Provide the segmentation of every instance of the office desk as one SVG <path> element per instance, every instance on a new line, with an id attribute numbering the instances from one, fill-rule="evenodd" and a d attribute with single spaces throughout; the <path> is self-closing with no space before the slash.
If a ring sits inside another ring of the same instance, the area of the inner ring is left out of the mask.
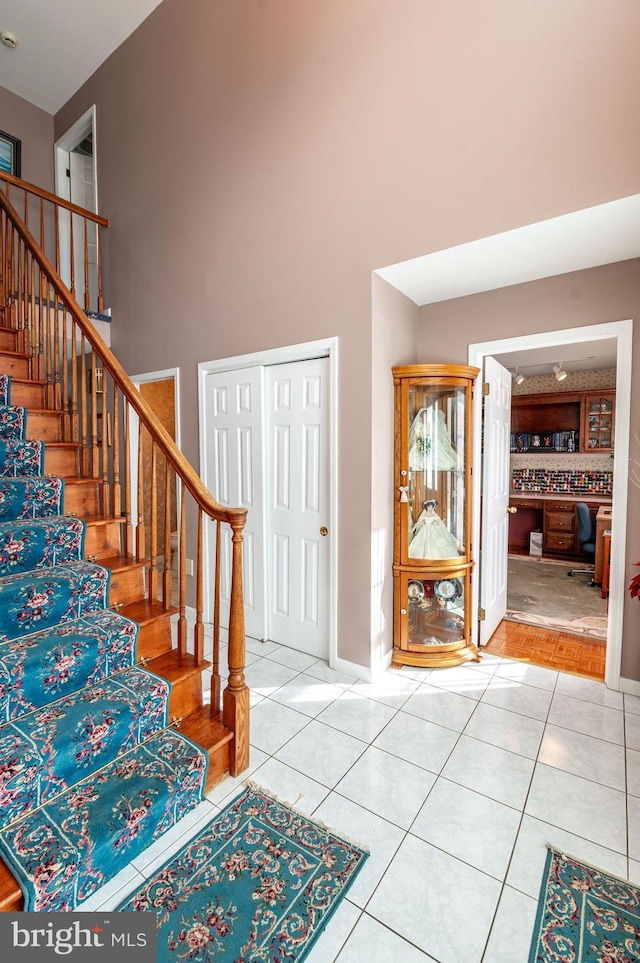
<path id="1" fill-rule="evenodd" d="M 610 506 L 601 506 L 598 510 L 596 517 L 595 560 L 595 566 L 594 581 L 599 584 L 602 583 L 603 577 L 604 551 L 604 532 L 611 529 L 612 519 L 612 510 Z"/>

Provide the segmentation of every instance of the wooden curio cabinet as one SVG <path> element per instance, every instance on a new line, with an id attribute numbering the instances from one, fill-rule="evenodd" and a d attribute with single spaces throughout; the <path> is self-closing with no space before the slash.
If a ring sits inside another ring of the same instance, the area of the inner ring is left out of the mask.
<path id="1" fill-rule="evenodd" d="M 456 365 L 420 365 L 393 368 L 395 399 L 394 633 L 393 665 L 450 666 L 481 658 L 471 642 L 471 498 L 472 398 L 478 368 Z"/>
<path id="2" fill-rule="evenodd" d="M 585 393 L 583 409 L 583 425 L 582 436 L 584 440 L 584 449 L 591 452 L 606 451 L 613 449 L 615 391 L 591 391 Z"/>

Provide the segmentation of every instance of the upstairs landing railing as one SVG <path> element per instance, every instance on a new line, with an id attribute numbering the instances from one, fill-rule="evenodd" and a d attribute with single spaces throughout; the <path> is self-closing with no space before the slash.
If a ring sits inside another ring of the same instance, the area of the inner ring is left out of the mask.
<path id="1" fill-rule="evenodd" d="M 24 202 L 33 225 L 33 196 L 37 197 L 39 243 L 6 194 L 0 189 L 1 236 L 0 281 L 0 306 L 5 326 L 17 329 L 19 350 L 29 357 L 30 377 L 44 382 L 47 408 L 62 411 L 62 438 L 78 448 L 78 476 L 96 480 L 101 516 L 122 519 L 122 554 L 147 564 L 148 606 L 171 611 L 178 603 L 177 648 L 180 655 L 192 654 L 197 665 L 204 662 L 204 520 L 211 519 L 215 534 L 213 583 L 205 588 L 211 593 L 213 620 L 213 649 L 210 709 L 234 735 L 231 747 L 230 770 L 235 776 L 249 765 L 249 693 L 244 678 L 245 652 L 242 570 L 242 541 L 247 509 L 225 507 L 214 499 L 98 333 L 59 274 L 59 253 L 55 264 L 45 252 L 43 245 L 52 228 L 55 250 L 58 199 L 6 175 L 0 176 L 13 191 L 18 186 L 30 199 Z M 220 627 L 222 526 L 230 526 L 231 540 L 228 651 L 229 675 L 223 692 L 220 671 Z M 196 544 L 194 577 L 196 617 L 191 640 L 187 622 L 187 515 L 190 521 L 190 534 Z M 171 545 L 174 523 L 178 530 L 177 587 L 171 565 Z M 172 519 L 170 492 L 179 480 L 179 520 Z M 109 222 L 77 207 L 73 212 L 104 227 Z M 132 491 L 132 451 L 137 450 L 137 486 Z M 150 452 L 146 470 L 150 475 L 150 486 L 144 486 L 143 450 Z M 132 437 L 133 411 L 138 419 L 137 439 Z"/>

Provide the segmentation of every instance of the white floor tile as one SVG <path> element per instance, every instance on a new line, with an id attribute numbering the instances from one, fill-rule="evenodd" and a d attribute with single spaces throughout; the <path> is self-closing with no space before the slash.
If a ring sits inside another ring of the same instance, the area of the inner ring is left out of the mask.
<path id="1" fill-rule="evenodd" d="M 206 798 L 211 802 L 223 809 L 226 804 L 226 802 L 234 791 L 243 787 L 245 783 L 251 776 L 255 769 L 268 759 L 268 755 L 256 747 L 250 745 L 250 755 L 248 768 L 237 777 L 227 776 L 214 786 L 207 794 Z"/>
<path id="2" fill-rule="evenodd" d="M 347 898 L 342 901 L 335 912 L 306 959 L 306 963 L 334 963 L 354 928 L 358 919 L 361 915 L 361 910 Z"/>
<path id="3" fill-rule="evenodd" d="M 521 812 L 485 796 L 440 777 L 434 786 L 411 827 L 411 833 L 499 880 L 504 880 L 521 819 Z"/>
<path id="4" fill-rule="evenodd" d="M 481 960 L 502 886 L 498 881 L 409 834 L 402 844 L 367 907 L 367 912 L 441 963 L 477 963 Z"/>
<path id="5" fill-rule="evenodd" d="M 621 791 L 625 791 L 625 752 L 624 748 L 584 734 L 549 724 L 546 728 L 538 759 L 542 763 L 595 781 Z"/>
<path id="6" fill-rule="evenodd" d="M 369 747 L 335 788 L 337 792 L 404 829 L 408 829 L 426 798 L 436 779 L 434 774 L 374 747 Z"/>
<path id="7" fill-rule="evenodd" d="M 369 855 L 348 893 L 348 899 L 360 907 L 364 908 L 405 836 L 405 832 L 398 827 L 332 791 L 313 815 L 337 833 L 368 850 Z"/>
<path id="8" fill-rule="evenodd" d="M 280 705 L 268 699 L 265 699 L 251 710 L 250 733 L 251 744 L 271 755 L 273 754 L 309 723 L 308 717 L 285 706 Z"/>
<path id="9" fill-rule="evenodd" d="M 500 899 L 496 916 L 492 927 L 487 949 L 483 958 L 483 963 L 527 963 L 537 910 L 537 901 L 509 887 L 505 887 Z"/>
<path id="10" fill-rule="evenodd" d="M 626 828 L 625 797 L 623 793 L 575 775 L 537 763 L 525 811 L 530 815 L 621 853 L 626 853 Z"/>
<path id="11" fill-rule="evenodd" d="M 627 801 L 628 805 L 629 857 L 634 860 L 640 861 L 640 798 L 629 796 Z"/>
<path id="12" fill-rule="evenodd" d="M 292 767 L 307 774 L 313 779 L 330 788 L 334 787 L 367 748 L 367 743 L 315 720 L 310 722 L 302 731 L 276 752 L 276 757 Z"/>
<path id="13" fill-rule="evenodd" d="M 395 714 L 396 710 L 379 702 L 356 695 L 350 688 L 319 715 L 318 719 L 323 723 L 364 741 L 371 743 Z"/>
<path id="14" fill-rule="evenodd" d="M 624 745 L 624 715 L 622 711 L 572 697 L 556 693 L 553 698 L 548 720 L 549 723 L 599 738 L 620 745 Z"/>
<path id="15" fill-rule="evenodd" d="M 496 669 L 495 678 L 502 678 L 532 686 L 550 690 L 555 689 L 559 674 L 557 671 L 523 662 L 504 660 Z"/>
<path id="16" fill-rule="evenodd" d="M 394 708 L 400 708 L 418 687 L 418 682 L 403 675 L 395 669 L 389 669 L 371 682 L 357 681 L 350 690 L 358 695 L 364 696 Z"/>
<path id="17" fill-rule="evenodd" d="M 429 678 L 429 684 L 472 699 L 479 700 L 491 680 L 490 674 L 478 672 L 475 668 L 464 665 L 452 667 L 435 669 Z"/>
<path id="18" fill-rule="evenodd" d="M 482 702 L 539 720 L 544 722 L 547 718 L 552 697 L 552 691 L 534 686 L 521 684 L 515 680 L 500 676 L 494 675 L 482 698 Z"/>
<path id="19" fill-rule="evenodd" d="M 337 963 L 361 963 L 365 960 L 369 963 L 388 963 L 393 960 L 403 963 L 425 963 L 433 958 L 428 956 L 365 913 L 358 921 L 354 929 L 337 959 Z"/>
<path id="20" fill-rule="evenodd" d="M 282 646 L 269 655 L 270 660 L 290 667 L 300 671 L 304 671 L 314 664 L 317 660 L 317 656 L 311 656 L 305 653 Z"/>
<path id="21" fill-rule="evenodd" d="M 356 680 L 346 674 L 330 668 L 326 662 L 322 660 L 317 660 L 306 670 L 306 674 L 338 686 L 341 688 L 350 688 Z"/>
<path id="22" fill-rule="evenodd" d="M 477 700 L 454 693 L 428 683 L 422 684 L 419 688 L 407 701 L 402 710 L 418 717 L 456 731 L 461 732 L 465 727 L 477 705 Z"/>
<path id="23" fill-rule="evenodd" d="M 548 845 L 624 878 L 627 870 L 625 856 L 576 835 L 570 832 L 525 814 L 521 826 L 507 877 L 507 884 L 537 900 L 540 892 Z"/>
<path id="24" fill-rule="evenodd" d="M 454 731 L 419 718 L 403 711 L 399 711 L 377 738 L 373 745 L 416 765 L 437 773 L 441 771 L 460 735 Z"/>
<path id="25" fill-rule="evenodd" d="M 481 702 L 464 730 L 465 735 L 532 759 L 536 759 L 544 729 L 544 723 L 536 719 Z"/>
<path id="26" fill-rule="evenodd" d="M 277 798 L 289 804 L 301 812 L 311 815 L 318 806 L 328 794 L 330 790 L 326 787 L 281 762 L 275 758 L 270 758 L 253 773 L 252 778 L 257 784 L 265 789 Z"/>
<path id="27" fill-rule="evenodd" d="M 626 749 L 627 776 L 627 790 L 631 795 L 640 796 L 640 752 L 633 749 Z"/>
<path id="28" fill-rule="evenodd" d="M 624 697 L 623 702 L 625 711 L 633 714 L 640 715 L 640 696 L 624 693 Z"/>
<path id="29" fill-rule="evenodd" d="M 264 696 L 268 696 L 299 674 L 299 670 L 275 662 L 270 659 L 264 658 L 247 667 L 245 674 L 246 683 L 252 691 Z"/>
<path id="30" fill-rule="evenodd" d="M 640 751 L 640 715 L 627 711 L 624 713 L 625 727 L 625 738 L 627 747 Z"/>
<path id="31" fill-rule="evenodd" d="M 618 709 L 623 709 L 623 696 L 621 692 L 612 690 L 606 687 L 604 682 L 588 679 L 575 675 L 560 672 L 556 689 L 557 694 L 565 695 L 611 708 Z"/>
<path id="32" fill-rule="evenodd" d="M 522 808 L 528 791 L 535 762 L 522 756 L 463 735 L 457 744 L 442 772 L 444 777 L 514 808 Z"/>
<path id="33" fill-rule="evenodd" d="M 343 690 L 339 687 L 302 673 L 272 693 L 271 698 L 281 704 L 286 705 L 312 718 L 318 715 L 342 694 Z"/>

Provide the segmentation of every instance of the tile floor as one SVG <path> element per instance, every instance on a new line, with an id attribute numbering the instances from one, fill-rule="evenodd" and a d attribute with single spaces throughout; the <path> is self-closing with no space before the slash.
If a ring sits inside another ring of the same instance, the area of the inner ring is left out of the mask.
<path id="1" fill-rule="evenodd" d="M 607 690 L 602 683 L 489 655 L 479 664 L 448 669 L 390 669 L 374 683 L 357 682 L 328 668 L 326 663 L 274 644 L 248 641 L 247 680 L 252 690 L 250 770 L 240 779 L 225 779 L 190 816 L 143 854 L 80 908 L 109 910 L 143 881 L 239 791 L 247 775 L 270 791 L 370 850 L 370 858 L 308 958 L 309 963 L 371 963 L 435 961 L 442 963 L 526 963 L 548 842 L 619 876 L 640 882 L 640 698 Z"/>

